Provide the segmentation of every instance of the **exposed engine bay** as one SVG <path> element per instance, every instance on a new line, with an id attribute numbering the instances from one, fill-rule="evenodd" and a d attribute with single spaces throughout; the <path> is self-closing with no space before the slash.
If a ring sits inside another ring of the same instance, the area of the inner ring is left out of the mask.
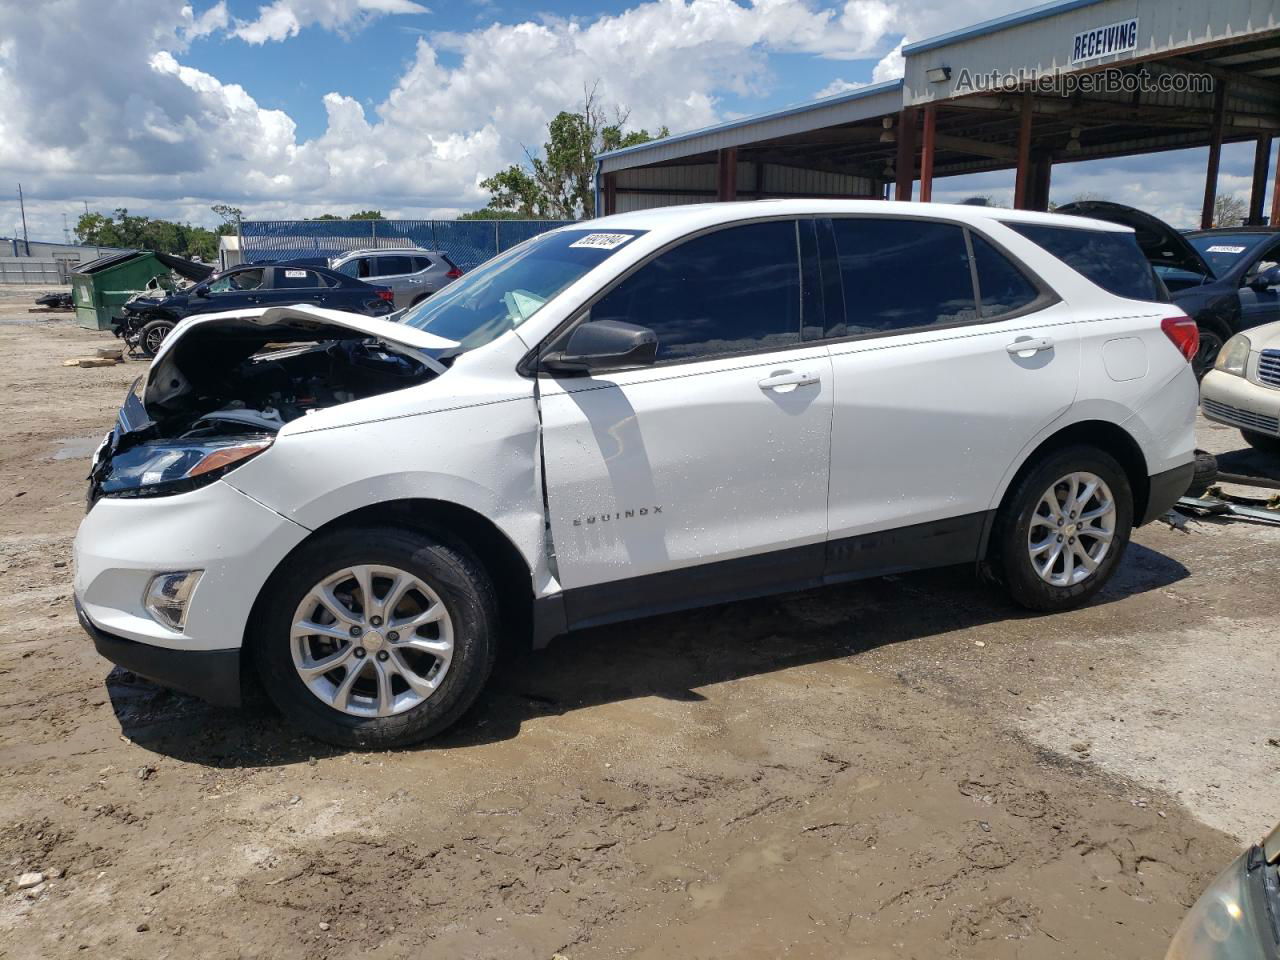
<path id="1" fill-rule="evenodd" d="M 117 424 L 95 456 L 90 477 L 89 505 L 102 496 L 143 497 L 176 494 L 202 486 L 270 447 L 278 430 L 312 412 L 422 384 L 441 374 L 456 343 L 382 319 L 352 316 L 311 307 L 290 307 L 193 320 L 164 344 L 147 377 L 136 382 L 120 411 Z"/>
<path id="2" fill-rule="evenodd" d="M 184 396 L 160 425 L 164 435 L 178 439 L 198 439 L 251 432 L 274 433 L 284 425 L 317 410 L 397 390 L 429 379 L 434 375 L 416 360 L 388 352 L 376 343 L 350 340 L 266 351 L 252 356 L 211 382 L 202 382 L 196 394 Z"/>

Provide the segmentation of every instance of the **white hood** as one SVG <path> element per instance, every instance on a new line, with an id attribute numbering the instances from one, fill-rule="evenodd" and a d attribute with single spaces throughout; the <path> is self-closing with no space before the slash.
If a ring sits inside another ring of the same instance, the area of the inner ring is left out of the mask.
<path id="1" fill-rule="evenodd" d="M 201 315 L 180 321 L 162 342 L 148 374 L 143 403 L 162 405 L 187 392 L 189 382 L 183 368 L 189 364 L 201 366 L 241 361 L 271 342 L 304 342 L 329 339 L 377 339 L 391 352 L 411 357 L 439 375 L 447 369 L 433 354 L 458 347 L 459 343 L 400 323 L 353 313 L 300 304 L 293 306 L 257 308 Z"/>

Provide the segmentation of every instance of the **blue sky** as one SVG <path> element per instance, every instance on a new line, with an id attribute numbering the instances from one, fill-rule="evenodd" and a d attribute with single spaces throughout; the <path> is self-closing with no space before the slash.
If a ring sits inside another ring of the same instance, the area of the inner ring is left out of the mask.
<path id="1" fill-rule="evenodd" d="M 681 131 L 809 100 L 826 91 L 894 76 L 896 46 L 1034 5 L 1022 0 L 490 0 L 94 0 L 0 0 L 0 85 L 10 92 L 0 103 L 0 182 L 24 184 L 32 236 L 60 239 L 64 213 L 73 222 L 85 206 L 212 224 L 211 204 L 233 203 L 255 218 L 289 218 L 375 207 L 394 217 L 450 216 L 483 206 L 488 198 L 478 182 L 541 143 L 549 117 L 579 103 L 584 86 L 598 81 L 601 100 L 630 112 L 630 125 Z M 1204 150 L 1055 167 L 1053 198 L 1061 203 L 1087 192 L 1143 207 L 1181 226 L 1196 221 L 1203 186 Z M 938 181 L 935 200 L 985 194 L 1009 202 L 1012 173 Z M 1226 193 L 1247 193 L 1252 147 L 1227 148 L 1219 188 Z M 10 233 L 19 218 L 12 187 L 0 194 L 0 234 Z"/>

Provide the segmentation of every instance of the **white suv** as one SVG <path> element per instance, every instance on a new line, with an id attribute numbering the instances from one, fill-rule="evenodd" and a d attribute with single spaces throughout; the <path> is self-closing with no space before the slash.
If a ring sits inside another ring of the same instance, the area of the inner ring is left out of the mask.
<path id="1" fill-rule="evenodd" d="M 308 307 L 282 307 L 191 319 L 166 339 L 146 379 L 134 387 L 93 465 L 89 510 L 75 543 L 75 595 L 82 622 L 104 655 L 137 673 L 222 703 L 238 703 L 243 673 L 255 675 L 284 713 L 312 735 L 344 745 L 383 747 L 421 740 L 453 724 L 485 685 L 503 634 L 539 646 L 567 630 L 767 593 L 940 565 L 975 564 L 1003 583 L 1017 603 L 1046 612 L 1080 605 L 1102 587 L 1120 561 L 1133 526 L 1162 515 L 1185 489 L 1193 469 L 1195 324 L 1164 302 L 1129 229 L 1095 221 L 987 208 L 876 202 L 789 200 L 667 208 L 616 216 L 545 233 L 493 259 L 394 322 Z"/>

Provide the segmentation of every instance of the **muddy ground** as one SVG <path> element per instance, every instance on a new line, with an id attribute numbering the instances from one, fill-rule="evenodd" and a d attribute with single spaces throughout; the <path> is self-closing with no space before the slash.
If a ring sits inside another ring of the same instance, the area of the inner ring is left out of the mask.
<path id="1" fill-rule="evenodd" d="M 58 316 L 26 313 L 33 290 L 8 288 L 0 297 L 0 957 L 121 957 L 602 958 L 1160 958 L 1180 917 L 1210 877 L 1275 820 L 1280 768 L 1278 529 L 1205 521 L 1139 530 L 1120 575 L 1089 609 L 1049 618 L 1023 615 L 962 569 L 891 578 L 682 614 L 560 638 L 547 652 L 501 665 L 491 689 L 452 734 L 423 748 L 388 754 L 340 753 L 293 735 L 267 707 L 220 711 L 110 668 L 79 631 L 71 606 L 70 546 L 82 509 L 86 458 L 142 364 L 68 370 L 61 360 L 116 341 Z M 1236 433 L 1202 424 L 1202 443 L 1218 451 L 1240 446 Z M 37 870 L 45 881 L 19 890 L 17 877 Z"/>

